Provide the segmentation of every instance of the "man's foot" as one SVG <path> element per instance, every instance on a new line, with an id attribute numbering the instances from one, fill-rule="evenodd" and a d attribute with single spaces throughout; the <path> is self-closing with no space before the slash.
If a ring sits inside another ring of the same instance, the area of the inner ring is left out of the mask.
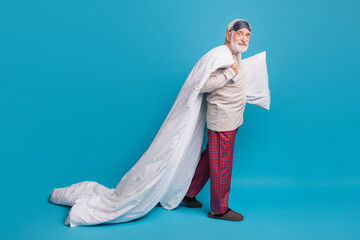
<path id="1" fill-rule="evenodd" d="M 218 219 L 232 221 L 242 221 L 244 218 L 245 217 L 241 214 L 237 212 L 230 209 L 230 208 L 223 214 L 214 214 L 211 212 L 208 213 L 208 217 Z"/>
<path id="2" fill-rule="evenodd" d="M 194 208 L 198 208 L 202 207 L 202 203 L 197 200 L 196 199 L 195 197 L 191 198 L 192 197 L 185 196 L 183 200 L 181 201 L 185 203 L 187 207 Z"/>

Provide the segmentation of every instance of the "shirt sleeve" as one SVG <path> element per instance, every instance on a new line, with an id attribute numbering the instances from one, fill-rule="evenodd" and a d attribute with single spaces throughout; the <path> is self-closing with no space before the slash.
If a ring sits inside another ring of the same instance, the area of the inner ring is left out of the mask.
<path id="1" fill-rule="evenodd" d="M 209 78 L 204 84 L 200 90 L 200 93 L 211 92 L 215 90 L 224 86 L 230 80 L 236 75 L 235 71 L 230 67 L 229 67 L 225 69 L 219 69 L 212 74 Z"/>

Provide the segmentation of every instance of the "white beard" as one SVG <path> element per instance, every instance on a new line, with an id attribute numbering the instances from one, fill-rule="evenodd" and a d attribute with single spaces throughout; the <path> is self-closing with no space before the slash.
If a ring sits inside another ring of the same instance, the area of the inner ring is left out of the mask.
<path id="1" fill-rule="evenodd" d="M 246 44 L 244 43 L 240 40 L 238 42 L 234 42 L 233 38 L 231 37 L 230 45 L 231 47 L 235 52 L 240 53 L 238 52 L 242 53 L 246 51 L 247 51 L 248 45 L 249 44 L 245 45 L 239 45 L 239 43 L 242 44 Z"/>

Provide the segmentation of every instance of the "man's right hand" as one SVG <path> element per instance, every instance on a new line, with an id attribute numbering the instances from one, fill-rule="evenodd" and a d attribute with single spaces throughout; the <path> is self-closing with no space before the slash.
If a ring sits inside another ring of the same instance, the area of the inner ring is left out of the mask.
<path id="1" fill-rule="evenodd" d="M 239 71 L 238 68 L 238 63 L 237 62 L 233 62 L 235 63 L 230 66 L 234 71 L 237 75 Z"/>

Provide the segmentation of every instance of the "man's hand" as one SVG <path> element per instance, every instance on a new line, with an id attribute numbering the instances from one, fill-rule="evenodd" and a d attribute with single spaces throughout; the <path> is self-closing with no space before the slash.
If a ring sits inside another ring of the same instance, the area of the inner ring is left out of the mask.
<path id="1" fill-rule="evenodd" d="M 235 60 L 234 64 L 233 64 L 230 66 L 234 71 L 237 75 L 239 70 L 238 69 L 238 64 Z"/>

